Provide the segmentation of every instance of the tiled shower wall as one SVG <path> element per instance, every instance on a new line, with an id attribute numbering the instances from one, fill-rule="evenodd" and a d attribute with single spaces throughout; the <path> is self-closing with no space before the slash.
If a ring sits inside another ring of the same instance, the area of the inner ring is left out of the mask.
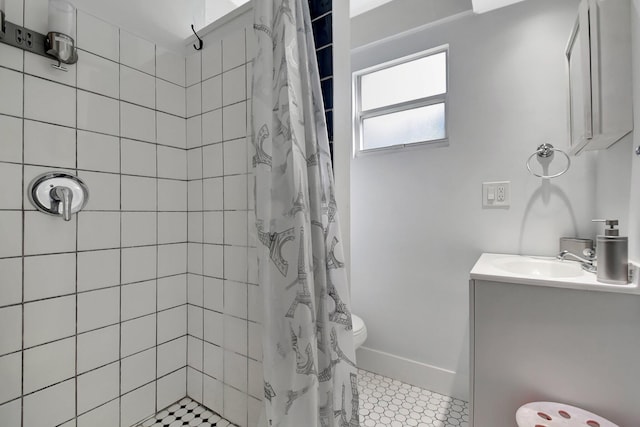
<path id="1" fill-rule="evenodd" d="M 52 69 L 49 60 L 0 44 L 0 421 L 3 427 L 50 427 L 59 425 L 85 427 L 126 427 L 186 395 L 187 290 L 187 182 L 185 58 L 172 55 L 151 43 L 79 11 L 76 24 L 80 61 L 66 73 Z M 48 170 L 65 170 L 84 178 L 91 192 L 86 209 L 68 222 L 37 212 L 24 196 L 31 178 Z M 7 0 L 7 20 L 46 32 L 47 1 Z"/>
<path id="2" fill-rule="evenodd" d="M 248 223 L 253 223 L 250 201 L 251 188 L 248 128 L 249 119 L 253 30 L 239 25 L 237 30 L 220 37 L 212 36 L 205 38 L 205 50 L 187 57 L 187 133 L 189 188 L 188 350 L 188 395 L 241 426 L 256 425 L 263 391 L 261 360 L 260 301 L 254 272 L 255 268 L 255 244 L 250 244 Z"/>

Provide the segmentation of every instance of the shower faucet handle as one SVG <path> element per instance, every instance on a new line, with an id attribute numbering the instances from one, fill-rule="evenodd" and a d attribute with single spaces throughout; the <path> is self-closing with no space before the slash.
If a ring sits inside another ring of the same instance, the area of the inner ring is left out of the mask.
<path id="1" fill-rule="evenodd" d="M 52 201 L 52 209 L 56 210 L 60 213 L 60 204 L 62 204 L 62 216 L 65 221 L 70 221 L 72 213 L 71 214 L 71 209 L 73 198 L 73 193 L 71 189 L 67 187 L 61 186 L 56 186 L 51 190 L 50 194 Z"/>

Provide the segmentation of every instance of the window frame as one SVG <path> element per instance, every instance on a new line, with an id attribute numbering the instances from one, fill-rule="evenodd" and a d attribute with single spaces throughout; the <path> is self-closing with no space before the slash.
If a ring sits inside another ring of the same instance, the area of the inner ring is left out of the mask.
<path id="1" fill-rule="evenodd" d="M 449 45 L 445 44 L 416 53 L 398 58 L 356 71 L 352 73 L 353 95 L 353 157 L 374 153 L 391 151 L 417 147 L 441 147 L 449 145 L 449 72 L 450 68 L 449 57 Z M 438 54 L 445 53 L 446 78 L 445 93 L 421 98 L 362 111 L 361 106 L 361 96 L 362 90 L 361 81 L 363 76 L 382 70 Z M 439 139 L 396 144 L 378 148 L 363 148 L 363 123 L 365 119 L 437 104 L 444 104 L 445 136 Z"/>

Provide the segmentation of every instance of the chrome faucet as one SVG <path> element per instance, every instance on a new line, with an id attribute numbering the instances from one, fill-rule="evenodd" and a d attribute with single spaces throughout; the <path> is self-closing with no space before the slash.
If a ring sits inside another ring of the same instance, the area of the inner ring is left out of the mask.
<path id="1" fill-rule="evenodd" d="M 563 261 L 570 257 L 574 258 L 574 260 L 579 262 L 584 270 L 590 272 L 595 273 L 597 270 L 596 265 L 593 263 L 596 259 L 595 252 L 591 249 L 586 249 L 582 252 L 586 258 L 581 257 L 571 252 L 564 250 L 558 254 L 556 258 Z"/>

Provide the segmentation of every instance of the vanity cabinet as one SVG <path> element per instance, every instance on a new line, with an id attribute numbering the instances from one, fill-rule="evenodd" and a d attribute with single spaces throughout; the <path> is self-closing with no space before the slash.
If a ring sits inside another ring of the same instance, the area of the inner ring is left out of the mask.
<path id="1" fill-rule="evenodd" d="M 556 401 L 579 407 L 602 416 L 623 427 L 640 426 L 640 362 L 640 295 L 583 290 L 476 279 L 470 281 L 471 339 L 471 404 L 470 427 L 514 427 L 516 410 L 522 405 L 534 401 Z"/>
<path id="2" fill-rule="evenodd" d="M 578 16 L 566 48 L 566 60 L 568 72 L 568 120 L 571 149 L 571 154 L 578 154 L 584 150 L 593 150 L 606 149 L 630 132 L 633 128 L 630 0 L 582 0 L 579 6 Z"/>

